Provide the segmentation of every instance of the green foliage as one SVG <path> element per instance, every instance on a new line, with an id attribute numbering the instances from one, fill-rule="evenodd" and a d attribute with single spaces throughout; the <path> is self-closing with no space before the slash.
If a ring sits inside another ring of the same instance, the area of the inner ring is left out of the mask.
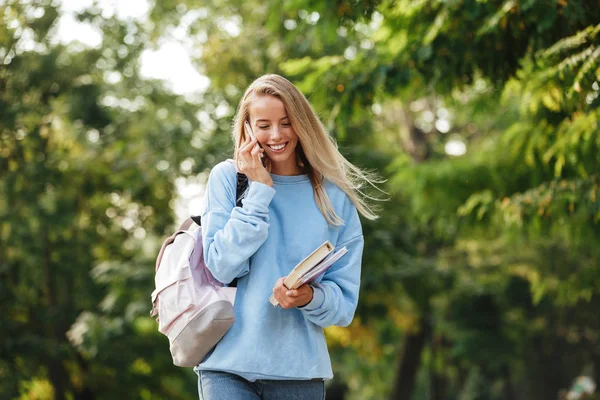
<path id="1" fill-rule="evenodd" d="M 439 261 L 440 249 L 459 249 L 460 238 L 483 241 L 500 240 L 504 245 L 494 257 L 510 265 L 528 265 L 518 308 L 530 309 L 548 301 L 542 314 L 555 307 L 562 312 L 573 307 L 590 309 L 598 294 L 598 278 L 593 269 L 598 237 L 597 171 L 600 164 L 598 126 L 597 10 L 582 2 L 561 2 L 555 9 L 542 2 L 404 2 L 384 3 L 376 9 L 384 18 L 371 30 L 362 28 L 377 18 L 352 20 L 357 36 L 354 43 L 370 39 L 375 47 L 358 51 L 355 56 L 340 60 L 329 54 L 319 60 L 337 60 L 329 69 L 321 69 L 318 58 L 287 60 L 283 71 L 299 79 L 319 108 L 328 110 L 336 132 L 351 131 L 371 105 L 384 111 L 364 118 L 375 119 L 384 132 L 374 132 L 388 145 L 384 152 L 407 151 L 418 164 L 401 154 L 391 166 L 389 188 L 398 204 L 388 206 L 383 218 L 396 213 L 405 232 L 397 249 L 414 256 L 407 258 L 389 252 L 386 260 L 376 257 L 377 270 L 368 272 L 375 283 L 368 288 L 381 292 L 393 287 L 385 278 L 402 276 L 402 285 L 413 289 L 402 293 L 419 302 L 421 311 L 428 310 L 432 301 L 449 302 L 443 291 L 455 287 L 457 300 L 467 306 L 482 301 L 481 293 L 461 290 L 468 283 L 456 278 L 462 274 L 453 266 L 441 285 L 427 285 L 425 276 L 443 277 L 442 270 L 425 268 L 416 283 L 400 271 L 411 271 L 409 259 Z M 501 324 L 489 325 L 484 318 L 491 310 L 463 309 L 468 323 L 477 323 L 462 334 L 465 328 L 453 309 L 435 306 L 440 326 L 446 318 L 452 329 L 437 333 L 458 340 L 452 347 L 466 363 L 485 369 L 486 359 L 498 359 L 497 368 L 483 375 L 506 386 L 520 378 L 507 376 L 504 370 L 528 357 L 519 347 L 536 336 L 521 327 L 522 336 L 500 331 Z M 449 140 L 419 121 L 428 112 L 440 110 L 443 103 L 455 117 L 455 136 L 467 141 L 468 153 L 457 160 L 446 156 L 435 145 Z M 508 293 L 496 292 L 491 303 L 503 310 Z M 411 111 L 424 96 L 433 97 L 425 111 Z M 547 392 L 531 384 L 532 397 L 556 390 L 567 381 L 563 380 Z M 468 276 L 478 282 L 485 282 L 485 275 L 474 269 Z M 333 77 L 340 83 L 314 88 L 314 82 L 331 82 Z M 506 282 L 514 273 L 499 273 L 500 282 Z M 385 106 L 396 102 L 399 96 L 407 106 Z M 517 321 L 501 320 L 510 327 Z M 385 304 L 392 309 L 399 306 L 393 302 Z M 553 263 L 547 264 L 548 256 L 554 255 Z M 398 130 L 401 140 L 392 139 Z M 462 261 L 469 266 L 473 258 Z M 388 269 L 399 273 L 385 274 Z"/>
<path id="2" fill-rule="evenodd" d="M 137 397 L 150 389 L 151 397 L 183 398 L 196 390 L 189 373 L 173 369 L 164 339 L 153 329 L 135 333 L 140 318 L 147 318 L 157 234 L 162 236 L 174 221 L 170 206 L 176 177 L 202 171 L 216 159 L 207 150 L 199 158 L 190 143 L 194 136 L 203 136 L 196 115 L 198 107 L 164 90 L 159 83 L 142 80 L 138 74 L 138 57 L 147 34 L 140 25 L 136 41 L 125 40 L 131 26 L 117 19 L 98 19 L 93 11 L 80 16 L 92 20 L 104 34 L 104 49 L 85 49 L 53 43 L 48 32 L 58 14 L 54 5 L 42 5 L 44 13 L 33 13 L 29 6 L 14 2 L 0 8 L 4 21 L 19 21 L 16 29 L 2 31 L 3 66 L 0 70 L 0 216 L 1 258 L 0 277 L 2 339 L 0 373 L 3 382 L 13 383 L 0 385 L 0 398 L 14 398 L 20 393 L 36 393 L 50 381 L 58 399 L 93 392 L 98 398 Z M 25 51 L 19 43 L 19 33 L 32 28 L 36 42 L 47 51 Z M 180 163 L 193 157 L 193 170 L 180 169 Z M 121 79 L 107 81 L 106 75 L 111 72 Z"/>
<path id="3" fill-rule="evenodd" d="M 349 399 L 376 399 L 388 397 L 402 376 L 416 376 L 412 399 L 516 398 L 553 399 L 580 374 L 593 374 L 600 381 L 598 301 L 600 278 L 597 268 L 600 214 L 598 176 L 600 162 L 599 57 L 600 8 L 588 1 L 503 0 L 322 2 L 311 0 L 276 2 L 221 0 L 209 4 L 183 0 L 154 2 L 148 23 L 104 17 L 96 3 L 77 16 L 103 33 L 100 48 L 52 42 L 50 32 L 60 14 L 54 3 L 9 0 L 0 5 L 0 149 L 0 369 L 0 398 L 40 398 L 53 390 L 56 398 L 196 398 L 195 374 L 172 367 L 165 341 L 147 315 L 153 276 L 153 260 L 162 235 L 172 226 L 176 178 L 204 179 L 206 169 L 230 153 L 230 120 L 244 88 L 256 77 L 267 72 L 283 73 L 302 89 L 351 162 L 382 173 L 391 200 L 380 204 L 380 220 L 364 222 L 365 248 L 361 299 L 354 323 L 347 329 L 333 327 L 326 330 L 336 377 L 328 390 L 344 392 Z M 196 67 L 212 81 L 208 90 L 192 99 L 172 94 L 159 83 L 140 78 L 138 55 L 171 34 L 176 26 L 193 41 Z M 423 348 L 406 350 L 404 344 L 422 335 Z M 30 33 L 36 45 L 31 50 L 19 41 Z M 466 154 L 449 152 L 456 144 L 465 146 Z"/>

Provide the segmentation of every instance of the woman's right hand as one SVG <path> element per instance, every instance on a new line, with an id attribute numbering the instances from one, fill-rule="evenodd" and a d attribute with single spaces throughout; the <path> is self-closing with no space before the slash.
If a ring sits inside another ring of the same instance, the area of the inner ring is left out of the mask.
<path id="1" fill-rule="evenodd" d="M 268 170 L 270 166 L 269 159 L 266 160 L 266 168 L 262 163 L 262 157 L 264 150 L 258 144 L 256 139 L 252 140 L 248 135 L 238 151 L 237 158 L 237 167 L 239 172 L 245 174 L 251 181 L 265 184 L 272 187 L 273 186 L 273 182 Z"/>

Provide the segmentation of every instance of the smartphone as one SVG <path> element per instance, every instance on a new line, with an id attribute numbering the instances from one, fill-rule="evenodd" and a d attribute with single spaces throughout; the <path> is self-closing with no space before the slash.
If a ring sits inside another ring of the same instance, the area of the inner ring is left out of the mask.
<path id="1" fill-rule="evenodd" d="M 256 140 L 256 138 L 254 135 L 250 125 L 248 121 L 245 121 L 244 124 L 246 133 L 250 136 L 251 139 Z M 262 148 L 262 146 L 260 146 L 260 143 L 258 143 L 260 147 Z"/>
<path id="2" fill-rule="evenodd" d="M 250 136 L 251 139 L 256 140 L 257 140 L 253 133 L 253 132 L 250 125 L 248 121 L 245 121 L 244 124 L 245 129 L 246 133 Z M 263 153 L 260 153 L 261 159 L 262 157 L 262 163 L 264 167 L 266 162 L 266 161 L 265 157 Z M 258 146 L 261 148 L 263 148 L 261 144 L 257 141 Z"/>

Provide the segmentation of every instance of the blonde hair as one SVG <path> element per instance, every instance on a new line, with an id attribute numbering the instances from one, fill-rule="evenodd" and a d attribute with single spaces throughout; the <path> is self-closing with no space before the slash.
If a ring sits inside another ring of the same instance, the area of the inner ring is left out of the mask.
<path id="1" fill-rule="evenodd" d="M 315 199 L 319 208 L 329 224 L 340 225 L 344 223 L 336 213 L 322 183 L 325 178 L 335 184 L 346 193 L 355 206 L 359 213 L 369 220 L 378 218 L 372 207 L 368 205 L 366 199 L 372 199 L 361 190 L 366 183 L 376 188 L 375 183 L 381 183 L 373 177 L 351 163 L 339 152 L 337 144 L 329 134 L 304 95 L 289 81 L 284 77 L 274 74 L 268 74 L 258 78 L 248 87 L 241 100 L 234 121 L 234 126 L 232 134 L 234 145 L 234 157 L 237 163 L 237 153 L 244 139 L 243 127 L 244 121 L 249 120 L 250 105 L 254 97 L 263 95 L 274 96 L 283 102 L 293 128 L 299 140 L 296 150 L 298 164 L 306 169 L 313 187 Z"/>

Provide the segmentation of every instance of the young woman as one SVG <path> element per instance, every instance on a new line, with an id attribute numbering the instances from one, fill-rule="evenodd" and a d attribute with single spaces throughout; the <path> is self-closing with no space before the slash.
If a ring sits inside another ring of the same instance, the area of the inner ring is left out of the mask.
<path id="1" fill-rule="evenodd" d="M 325 397 L 324 381 L 333 376 L 323 329 L 331 325 L 346 326 L 352 321 L 358 300 L 363 239 L 358 213 L 369 219 L 376 218 L 359 190 L 364 183 L 372 183 L 369 177 L 342 156 L 307 100 L 293 84 L 281 76 L 271 74 L 260 77 L 249 86 L 242 99 L 235 118 L 233 136 L 235 151 L 234 163 L 222 162 L 213 168 L 208 181 L 205 210 L 202 219 L 204 255 L 206 264 L 217 280 L 227 284 L 238 277 L 236 300 L 234 308 L 236 321 L 210 355 L 194 369 L 199 377 L 200 399 L 320 399 Z M 303 259 L 327 239 L 337 248 L 347 246 L 348 252 L 317 281 L 289 291 L 283 284 L 284 277 Z M 241 207 L 236 207 L 236 171 L 248 176 L 249 186 Z M 246 121 L 250 123 L 255 139 L 246 134 L 243 126 Z M 268 300 L 273 293 L 281 307 L 273 307 Z"/>

